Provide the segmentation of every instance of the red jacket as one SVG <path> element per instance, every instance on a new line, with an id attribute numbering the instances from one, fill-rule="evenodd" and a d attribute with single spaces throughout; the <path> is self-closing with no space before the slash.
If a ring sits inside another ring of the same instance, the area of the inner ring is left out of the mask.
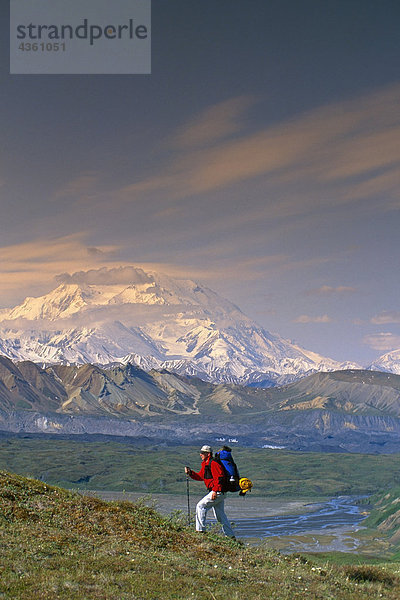
<path id="1" fill-rule="evenodd" d="M 193 471 L 190 472 L 190 477 L 195 480 L 204 482 L 208 490 L 218 492 L 222 492 L 225 475 L 224 471 L 221 465 L 217 462 L 208 457 L 207 459 L 202 461 L 201 470 L 197 473 Z M 212 477 L 210 478 L 206 477 L 210 474 L 210 468 L 206 469 L 209 464 L 211 468 L 211 473 Z"/>

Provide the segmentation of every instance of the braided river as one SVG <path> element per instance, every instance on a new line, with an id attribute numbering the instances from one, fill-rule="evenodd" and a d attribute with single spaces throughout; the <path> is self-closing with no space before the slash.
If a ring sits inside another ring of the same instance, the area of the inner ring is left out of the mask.
<path id="1" fill-rule="evenodd" d="M 366 507 L 362 505 L 362 498 L 351 496 L 342 496 L 329 499 L 310 501 L 281 499 L 270 499 L 262 497 L 252 497 L 248 493 L 244 498 L 229 493 L 225 502 L 225 510 L 228 517 L 233 523 L 236 537 L 246 543 L 258 543 L 268 540 L 285 551 L 356 551 L 359 545 L 356 532 L 361 528 L 360 524 L 366 516 Z M 145 502 L 153 506 L 163 514 L 171 514 L 179 510 L 183 516 L 188 519 L 188 497 L 183 495 L 155 494 L 143 497 Z M 121 499 L 135 501 L 139 498 L 143 498 L 142 494 L 107 492 L 95 492 L 106 500 Z M 196 502 L 202 497 L 197 489 L 189 495 L 190 518 L 193 525 Z M 215 523 L 211 509 L 208 518 L 210 525 Z M 282 537 L 286 540 L 286 544 L 277 543 Z"/>

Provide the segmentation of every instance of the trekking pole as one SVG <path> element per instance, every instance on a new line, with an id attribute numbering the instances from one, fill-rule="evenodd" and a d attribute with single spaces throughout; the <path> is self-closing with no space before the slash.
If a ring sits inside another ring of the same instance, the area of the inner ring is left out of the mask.
<path id="1" fill-rule="evenodd" d="M 190 511 L 190 504 L 189 485 L 189 479 L 188 475 L 186 479 L 187 487 L 187 499 L 188 517 L 188 524 L 190 527 L 191 522 Z"/>

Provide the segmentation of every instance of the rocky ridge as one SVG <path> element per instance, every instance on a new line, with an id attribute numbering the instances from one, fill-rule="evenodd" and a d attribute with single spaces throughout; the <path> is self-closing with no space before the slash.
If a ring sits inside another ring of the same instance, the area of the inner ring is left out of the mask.
<path id="1" fill-rule="evenodd" d="M 400 447 L 400 376 L 368 371 L 345 371 L 314 374 L 294 383 L 276 388 L 264 389 L 225 384 L 216 385 L 167 372 L 146 372 L 131 364 L 114 366 L 106 369 L 96 365 L 52 365 L 44 369 L 29 361 L 15 363 L 4 357 L 0 357 L 0 430 L 17 433 L 96 434 L 155 438 L 186 443 L 212 436 L 217 440 L 251 446 L 284 447 L 291 449 L 372 452 L 398 452 Z"/>

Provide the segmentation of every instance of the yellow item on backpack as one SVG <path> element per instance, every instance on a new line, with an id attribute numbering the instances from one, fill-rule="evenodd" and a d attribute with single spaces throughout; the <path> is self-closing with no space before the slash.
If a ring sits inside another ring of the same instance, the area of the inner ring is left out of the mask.
<path id="1" fill-rule="evenodd" d="M 241 490 L 239 494 L 240 495 L 244 495 L 247 493 L 245 492 L 251 491 L 251 489 L 253 486 L 252 481 L 249 479 L 245 477 L 244 478 L 240 478 L 239 483 Z"/>

